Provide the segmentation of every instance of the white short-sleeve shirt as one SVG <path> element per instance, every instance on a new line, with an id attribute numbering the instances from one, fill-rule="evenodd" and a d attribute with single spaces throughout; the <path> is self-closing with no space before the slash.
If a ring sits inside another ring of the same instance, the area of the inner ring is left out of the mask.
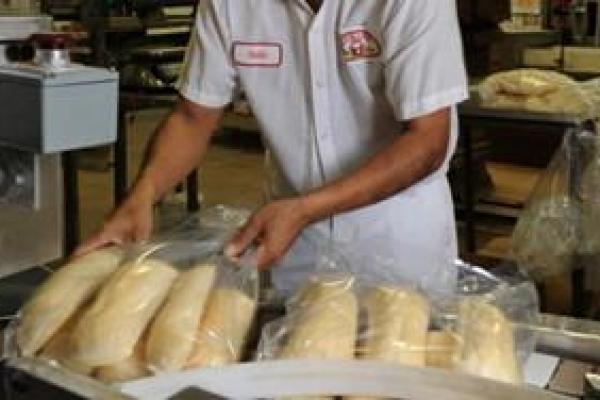
<path id="1" fill-rule="evenodd" d="M 331 221 L 307 229 L 280 268 L 275 270 L 274 283 L 283 290 L 291 290 L 311 272 L 312 254 L 309 250 L 312 232 L 319 232 L 345 242 L 351 241 L 394 262 L 397 279 L 415 281 L 432 290 L 444 289 L 452 285 L 456 243 L 452 203 L 445 175 L 456 142 L 457 124 L 454 105 L 467 98 L 468 90 L 454 0 L 325 0 L 316 14 L 304 0 L 200 0 L 197 19 L 179 86 L 180 93 L 187 99 L 206 106 L 218 107 L 229 103 L 238 84 L 243 89 L 261 127 L 271 155 L 280 172 L 283 194 L 302 193 L 349 174 L 405 130 L 405 121 L 426 115 L 445 107 L 453 108 L 450 146 L 445 164 L 439 171 L 392 198 L 356 211 L 333 217 Z"/>

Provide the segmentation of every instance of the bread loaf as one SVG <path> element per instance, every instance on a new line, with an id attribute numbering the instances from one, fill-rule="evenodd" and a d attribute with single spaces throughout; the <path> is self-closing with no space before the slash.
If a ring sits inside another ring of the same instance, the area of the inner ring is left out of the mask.
<path id="1" fill-rule="evenodd" d="M 76 311 L 82 305 L 91 299 L 97 290 L 114 271 L 118 268 L 123 256 L 122 250 L 115 247 L 104 248 L 78 258 L 59 269 L 37 289 L 32 297 L 22 310 L 21 321 L 16 332 L 16 342 L 23 356 L 30 357 L 36 354 L 59 329 Z"/>
<path id="2" fill-rule="evenodd" d="M 429 325 L 430 311 L 429 303 L 425 297 L 413 290 L 384 287 L 380 287 L 371 291 L 367 296 L 365 303 L 368 321 L 364 347 L 361 353 L 361 358 L 366 359 L 386 361 L 415 366 L 425 366 L 425 361 L 427 333 Z"/>
<path id="3" fill-rule="evenodd" d="M 155 371 L 177 371 L 184 367 L 194 348 L 199 323 L 205 309 L 205 305 L 216 277 L 216 267 L 212 265 L 202 265 L 181 273 L 171 289 L 166 302 L 152 324 L 146 349 L 146 356 L 149 366 Z"/>
<path id="4" fill-rule="evenodd" d="M 500 309 L 482 299 L 468 299 L 462 301 L 459 306 L 458 321 L 458 332 L 461 342 L 457 366 L 458 370 L 475 375 L 512 384 L 521 384 L 523 380 L 522 373 L 517 359 L 514 338 L 514 329 L 512 324 Z"/>
<path id="5" fill-rule="evenodd" d="M 187 367 L 191 368 L 200 367 L 215 367 L 230 364 L 240 360 L 252 322 L 257 302 L 239 290 L 232 288 L 216 288 L 210 295 L 206 310 L 199 325 L 196 340 L 195 348 L 187 363 Z"/>
<path id="6" fill-rule="evenodd" d="M 148 371 L 146 367 L 146 361 L 144 355 L 144 351 L 146 343 L 145 337 L 143 335 L 142 337 L 135 346 L 132 354 L 127 358 L 113 365 L 100 367 L 96 369 L 95 376 L 102 381 L 108 383 L 112 383 L 128 381 L 141 378 L 148 375 Z"/>
<path id="7" fill-rule="evenodd" d="M 84 375 L 90 375 L 94 371 L 92 367 L 79 363 L 73 360 L 71 354 L 70 336 L 72 330 L 77 323 L 82 314 L 79 310 L 75 315 L 70 318 L 52 337 L 47 343 L 40 354 L 40 358 L 57 363 L 63 367 L 76 373 Z"/>
<path id="8" fill-rule="evenodd" d="M 289 335 L 286 342 L 280 352 L 279 358 L 286 359 L 302 358 L 325 359 L 340 359 L 345 360 L 354 358 L 355 343 L 358 320 L 358 306 L 357 299 L 351 287 L 351 279 L 342 281 L 315 281 L 309 282 L 302 292 L 296 305 L 295 315 L 292 317 Z"/>
<path id="9" fill-rule="evenodd" d="M 130 263 L 120 268 L 102 289 L 90 307 L 84 314 L 72 333 L 73 356 L 76 361 L 91 366 L 106 366 L 113 365 L 128 358 L 132 354 L 134 347 L 150 321 L 164 301 L 172 284 L 177 277 L 178 273 L 172 266 L 160 261 L 150 259 L 142 261 Z"/>

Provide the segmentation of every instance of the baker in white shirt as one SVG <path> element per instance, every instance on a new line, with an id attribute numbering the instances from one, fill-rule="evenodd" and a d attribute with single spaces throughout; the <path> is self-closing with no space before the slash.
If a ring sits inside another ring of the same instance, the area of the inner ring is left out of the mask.
<path id="1" fill-rule="evenodd" d="M 230 103 L 237 88 L 244 91 L 260 126 L 278 177 L 272 201 L 257 211 L 225 249 L 232 257 L 256 245 L 258 265 L 263 268 L 272 267 L 275 286 L 289 292 L 314 269 L 314 253 L 323 237 L 349 244 L 359 252 L 377 253 L 382 259 L 391 260 L 389 273 L 392 277 L 424 285 L 427 290 L 447 290 L 455 278 L 456 239 L 452 202 L 445 173 L 457 140 L 456 104 L 466 99 L 468 92 L 454 0 L 199 0 L 197 18 L 179 85 L 181 99 L 154 136 L 146 163 L 129 196 L 97 234 L 80 247 L 79 254 L 111 242 L 146 239 L 152 230 L 151 206 L 195 167 L 204 155 L 226 104 Z"/>

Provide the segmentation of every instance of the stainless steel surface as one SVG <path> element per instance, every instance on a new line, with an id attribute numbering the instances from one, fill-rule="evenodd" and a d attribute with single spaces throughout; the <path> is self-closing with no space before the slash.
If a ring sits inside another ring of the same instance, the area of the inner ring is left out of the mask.
<path id="1" fill-rule="evenodd" d="M 41 265 L 61 257 L 63 250 L 63 196 L 61 155 L 41 155 L 29 154 L 34 162 L 33 175 L 23 175 L 24 179 L 31 180 L 35 190 L 35 203 L 30 203 L 32 199 L 23 194 L 15 196 L 9 201 L 0 204 L 0 263 L 0 277 L 12 274 L 37 265 Z M 4 148 L 0 154 L 14 153 L 14 157 L 22 157 L 21 153 L 14 150 Z M 10 192 L 9 185 L 5 185 L 6 193 Z M 14 166 L 14 158 L 8 161 Z"/>
<path id="2" fill-rule="evenodd" d="M 35 56 L 35 63 L 40 66 L 46 68 L 54 69 L 55 68 L 65 68 L 69 67 L 70 63 L 70 55 L 68 49 L 54 49 L 50 50 L 46 49 L 36 49 Z"/>
<path id="3" fill-rule="evenodd" d="M 540 352 L 566 358 L 575 360 L 600 364 L 600 322 L 577 319 L 547 314 L 543 314 L 541 318 L 539 325 L 533 329 L 538 333 L 537 348 Z"/>

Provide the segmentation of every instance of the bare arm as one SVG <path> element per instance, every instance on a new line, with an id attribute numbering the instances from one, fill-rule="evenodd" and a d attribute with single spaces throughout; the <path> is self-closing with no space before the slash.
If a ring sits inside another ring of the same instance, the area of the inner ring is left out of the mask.
<path id="1" fill-rule="evenodd" d="M 221 109 L 210 109 L 181 98 L 171 113 L 160 126 L 153 138 L 146 154 L 144 165 L 134 188 L 133 193 L 141 186 L 147 186 L 152 193 L 153 201 L 157 201 L 162 197 L 196 167 L 207 151 L 210 139 L 218 124 L 222 113 Z"/>
<path id="2" fill-rule="evenodd" d="M 326 218 L 332 215 L 348 211 L 378 202 L 391 196 L 409 187 L 435 171 L 441 166 L 446 156 L 450 134 L 450 109 L 444 109 L 432 114 L 410 121 L 408 132 L 395 138 L 388 146 L 381 150 L 356 171 L 341 179 L 300 197 L 278 201 L 268 205 L 255 214 L 228 246 L 227 253 L 233 256 L 238 255 L 253 244 L 258 246 L 257 261 L 260 267 L 268 267 L 278 261 L 286 252 L 302 229 L 309 224 Z"/>
<path id="3" fill-rule="evenodd" d="M 133 187 L 125 201 L 116 209 L 100 231 L 80 246 L 76 251 L 76 255 L 82 254 L 110 243 L 144 240 L 149 237 L 152 229 L 152 206 L 191 171 L 196 167 L 206 153 L 210 139 L 217 126 L 223 110 L 202 107 L 181 97 L 173 110 L 157 130 L 148 149 L 143 167 Z"/>

